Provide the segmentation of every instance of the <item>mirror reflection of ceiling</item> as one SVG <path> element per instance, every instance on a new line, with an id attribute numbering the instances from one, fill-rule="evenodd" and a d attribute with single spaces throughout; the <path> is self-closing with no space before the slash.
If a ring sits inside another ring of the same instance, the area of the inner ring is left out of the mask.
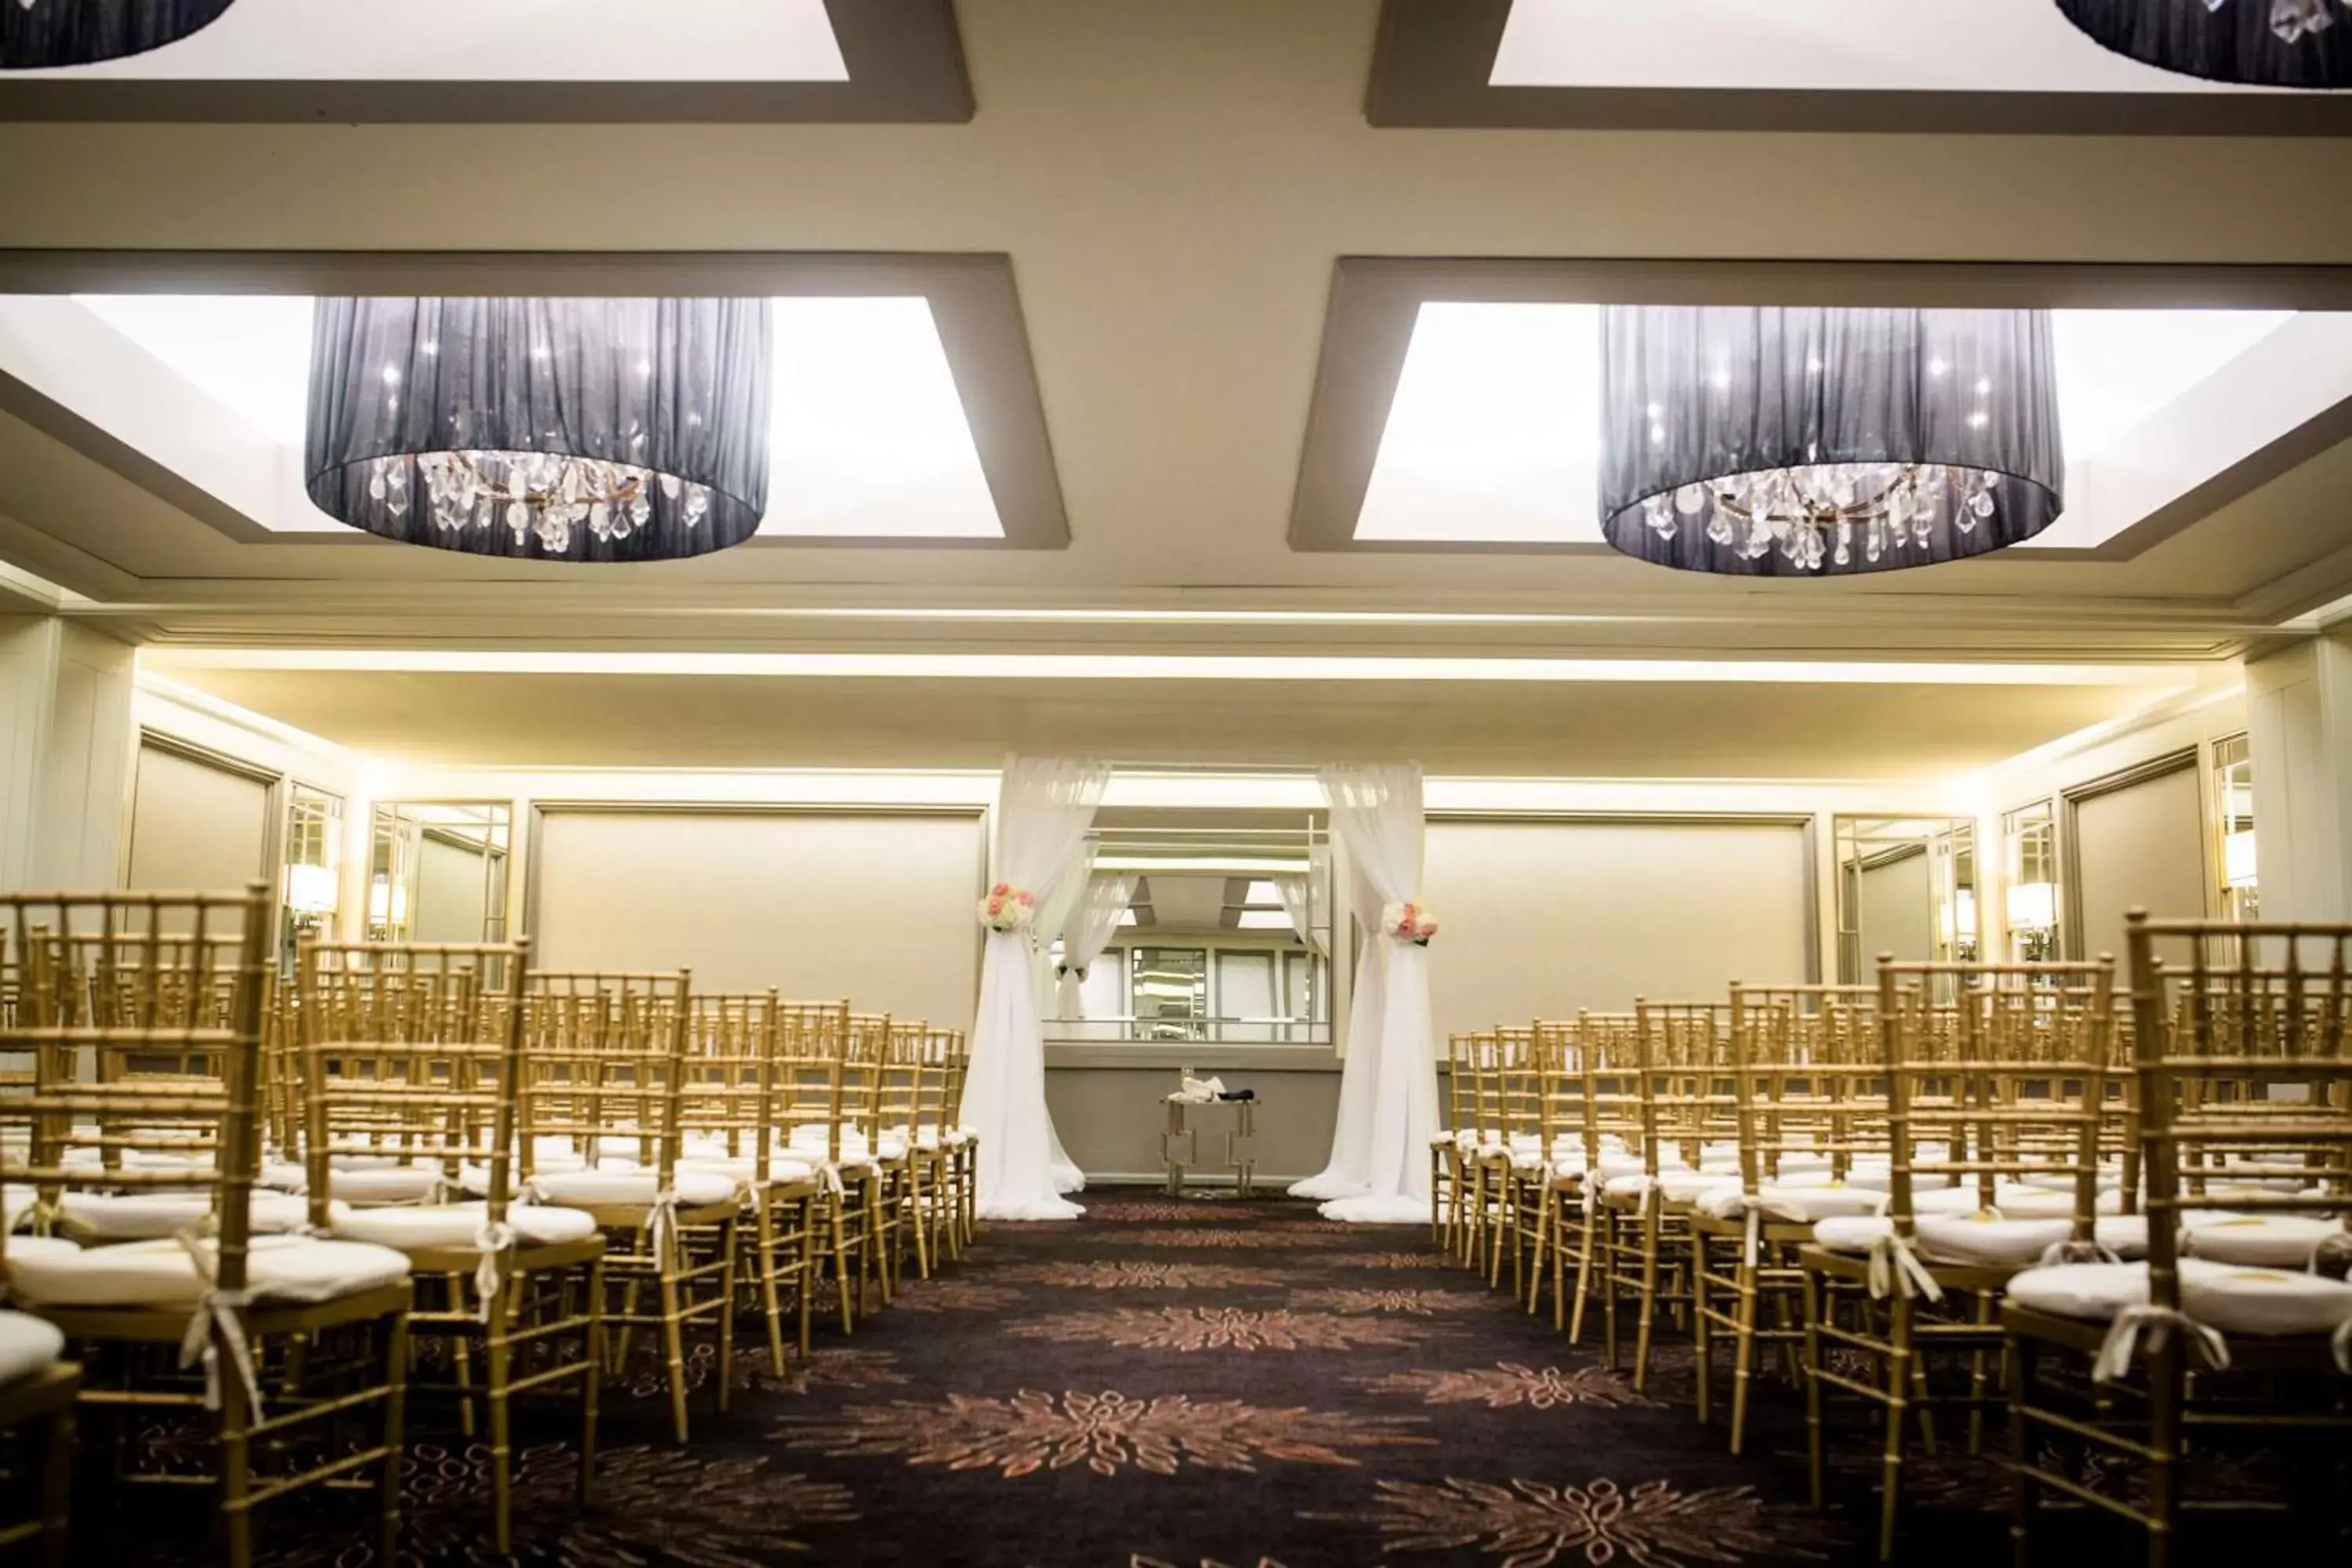
<path id="1" fill-rule="evenodd" d="M 2194 93 L 2242 93 L 2255 89 L 2208 83 L 2156 70 L 2102 49 L 2067 22 L 2051 0 L 1513 0 L 1489 80 L 1495 86 Z"/>
<path id="2" fill-rule="evenodd" d="M 460 80 L 505 79 L 526 58 L 530 77 L 544 80 L 846 80 L 849 74 L 823 0 L 693 0 L 689 5 L 649 0 L 239 0 L 218 22 L 172 47 L 90 68 L 20 74 L 152 80 Z"/>

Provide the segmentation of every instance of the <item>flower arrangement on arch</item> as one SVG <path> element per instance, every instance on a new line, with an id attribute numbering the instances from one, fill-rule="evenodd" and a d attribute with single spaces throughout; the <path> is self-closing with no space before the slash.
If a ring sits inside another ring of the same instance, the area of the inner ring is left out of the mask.
<path id="1" fill-rule="evenodd" d="M 1381 932 L 1397 942 L 1409 942 L 1424 948 L 1438 932 L 1439 923 L 1426 905 L 1408 902 L 1388 904 L 1383 910 L 1381 916 Z"/>
<path id="2" fill-rule="evenodd" d="M 1035 917 L 1035 898 L 1029 890 L 1001 882 L 992 887 L 979 907 L 979 918 L 989 930 L 996 932 L 1017 933 L 1032 930 Z"/>

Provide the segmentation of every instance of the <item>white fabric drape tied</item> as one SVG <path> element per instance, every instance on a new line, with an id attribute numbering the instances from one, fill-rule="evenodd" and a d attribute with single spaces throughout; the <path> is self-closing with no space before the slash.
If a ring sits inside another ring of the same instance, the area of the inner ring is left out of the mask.
<path id="1" fill-rule="evenodd" d="M 1293 931 L 1310 951 L 1328 957 L 1327 946 L 1322 934 L 1316 929 L 1313 907 L 1313 883 L 1309 876 L 1292 876 L 1276 877 L 1274 883 L 1286 919 Z"/>
<path id="2" fill-rule="evenodd" d="M 475 1280 L 478 1301 L 478 1321 L 486 1324 L 493 1321 L 493 1305 L 504 1283 L 506 1258 L 519 1244 L 519 1234 L 509 1222 L 486 1222 L 477 1232 L 474 1243 L 479 1255 Z"/>
<path id="3" fill-rule="evenodd" d="M 1365 942 L 1360 962 L 1331 1160 L 1323 1172 L 1291 1189 L 1296 1195 L 1327 1198 L 1325 1218 L 1355 1223 L 1412 1223 L 1427 1219 L 1431 1198 L 1426 1152 L 1436 1125 L 1436 1089 L 1426 949 L 1412 942 Z M 1351 900 L 1360 923 L 1371 931 L 1383 905 L 1417 899 L 1422 879 L 1424 830 L 1422 773 L 1417 764 L 1325 768 L 1318 776 L 1329 805 L 1334 837 L 1351 864 Z"/>
<path id="4" fill-rule="evenodd" d="M 650 1249 L 657 1263 L 669 1257 L 668 1249 L 677 1241 L 679 1196 L 675 1185 L 667 1185 L 657 1190 L 647 1215 L 646 1224 Z"/>
<path id="5" fill-rule="evenodd" d="M 205 1409 L 217 1412 L 223 1404 L 219 1348 L 225 1345 L 247 1397 L 250 1415 L 257 1420 L 264 1407 L 254 1356 L 242 1315 L 254 1302 L 250 1289 L 226 1290 L 217 1286 L 215 1264 L 206 1258 L 198 1231 L 184 1230 L 175 1237 L 189 1257 L 203 1288 L 183 1338 L 178 1363 L 184 1370 L 202 1365 L 205 1379 Z"/>
<path id="6" fill-rule="evenodd" d="M 1063 931 L 1063 959 L 1055 987 L 1055 1015 L 1064 1020 L 1084 1017 L 1083 989 L 1085 976 L 1100 957 L 1133 900 L 1134 879 L 1122 877 L 1092 877 Z"/>
<path id="7" fill-rule="evenodd" d="M 1891 1231 L 1874 1239 L 1868 1256 L 1868 1286 L 1874 1300 L 1882 1300 L 1899 1289 L 1906 1297 L 1940 1302 L 1944 1294 L 1918 1255 L 1916 1239 Z"/>
<path id="8" fill-rule="evenodd" d="M 2070 1264 L 2116 1264 L 2124 1261 L 2116 1252 L 2095 1240 L 2071 1239 L 2053 1244 L 2043 1251 L 2039 1267 L 2053 1267 Z"/>
<path id="9" fill-rule="evenodd" d="M 2214 1371 L 2225 1370 L 2231 1365 L 2225 1339 L 2215 1330 L 2198 1322 L 2182 1310 L 2148 1304 L 2127 1306 L 2118 1311 L 2094 1363 L 2094 1381 L 2104 1384 L 2126 1375 L 2137 1355 L 2143 1338 L 2148 1350 L 2159 1349 L 2172 1332 L 2180 1331 L 2189 1347 Z"/>
<path id="10" fill-rule="evenodd" d="M 1784 1203 L 1763 1198 L 1759 1194 L 1744 1194 L 1740 1207 L 1744 1213 L 1743 1257 L 1747 1268 L 1759 1267 L 1761 1256 L 1762 1226 L 1768 1216 L 1784 1223 L 1800 1223 L 1804 1217 L 1801 1212 Z"/>
<path id="11" fill-rule="evenodd" d="M 2330 1342 L 2334 1358 L 2340 1370 L 2347 1375 L 2352 1375 L 2352 1318 L 2348 1318 L 2335 1330 Z"/>
<path id="12" fill-rule="evenodd" d="M 961 1120 L 979 1136 L 975 1177 L 979 1216 L 1004 1220 L 1076 1219 L 1085 1211 L 1060 1195 L 1082 1188 L 1084 1180 L 1061 1146 L 1045 1100 L 1037 964 L 1028 933 L 989 931 Z M 1089 762 L 1015 758 L 1006 763 L 997 808 L 994 878 L 1029 889 L 1049 904 L 1057 886 L 1076 864 L 1109 777 L 1108 767 Z"/>

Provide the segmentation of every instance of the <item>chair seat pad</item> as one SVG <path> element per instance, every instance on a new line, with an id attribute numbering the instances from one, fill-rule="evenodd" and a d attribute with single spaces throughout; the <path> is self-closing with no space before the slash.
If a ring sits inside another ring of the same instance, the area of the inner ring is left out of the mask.
<path id="1" fill-rule="evenodd" d="M 1884 1162 L 1864 1161 L 1855 1163 L 1846 1177 L 1847 1185 L 1882 1192 L 1891 1189 L 1891 1166 Z M 1951 1189 L 1954 1178 L 1940 1173 L 1915 1173 L 1911 1178 L 1915 1196 L 1921 1194 Z"/>
<path id="2" fill-rule="evenodd" d="M 1604 1179 L 1645 1173 L 1645 1165 L 1642 1155 L 1619 1150 L 1603 1152 L 1598 1163 L 1598 1170 Z M 1661 1172 L 1688 1170 L 1687 1165 L 1678 1158 L 1662 1156 L 1659 1163 Z"/>
<path id="3" fill-rule="evenodd" d="M 1822 1220 L 1815 1225 L 1813 1234 L 1814 1242 L 1825 1250 L 1845 1255 L 1866 1255 L 1880 1237 L 1892 1233 L 1894 1222 L 1882 1216 L 1842 1216 Z"/>
<path id="4" fill-rule="evenodd" d="M 46 1321 L 23 1312 L 0 1310 L 0 1384 L 13 1384 L 53 1364 L 62 1357 L 65 1341 L 61 1331 Z"/>
<path id="5" fill-rule="evenodd" d="M 1545 1169 L 1545 1158 L 1539 1150 L 1515 1150 L 1510 1152 L 1508 1158 L 1511 1168 L 1516 1171 L 1528 1172 L 1538 1172 Z"/>
<path id="6" fill-rule="evenodd" d="M 1836 1218 L 1874 1215 L 1884 1206 L 1884 1194 L 1841 1185 L 1799 1184 L 1791 1185 L 1760 1184 L 1756 1195 L 1768 1220 L 1788 1223 L 1818 1223 Z M 1696 1205 L 1701 1212 L 1716 1218 L 1736 1218 L 1745 1215 L 1749 1196 L 1736 1184 L 1704 1195 Z"/>
<path id="7" fill-rule="evenodd" d="M 438 1166 L 415 1165 L 378 1165 L 352 1169 L 331 1169 L 331 1193 L 335 1200 L 362 1205 L 416 1204 L 427 1201 L 445 1178 Z M 265 1166 L 260 1179 L 264 1187 L 300 1195 L 308 1192 L 308 1174 L 304 1165 L 280 1162 Z"/>
<path id="8" fill-rule="evenodd" d="M 5 1245 L 5 1264 L 0 1264 L 1 1269 L 26 1258 L 52 1258 L 81 1250 L 79 1244 L 68 1238 L 19 1236 L 7 1238 Z"/>
<path id="9" fill-rule="evenodd" d="M 721 1175 L 740 1185 L 752 1182 L 757 1176 L 757 1162 L 754 1156 L 746 1155 L 723 1158 L 691 1158 L 679 1161 L 678 1171 Z M 820 1163 L 799 1152 L 772 1151 L 769 1163 L 771 1182 L 782 1184 L 811 1179 L 818 1173 Z"/>
<path id="10" fill-rule="evenodd" d="M 2074 1190 L 2075 1178 L 2070 1173 L 2029 1173 L 2016 1179 L 2018 1184 L 2041 1190 L 2070 1194 Z M 2122 1184 L 2122 1170 L 2116 1165 L 2103 1165 L 2095 1173 L 2097 1189 L 2102 1192 L 2119 1190 Z"/>
<path id="11" fill-rule="evenodd" d="M 545 1204 L 571 1206 L 644 1205 L 649 1208 L 657 1194 L 658 1173 L 653 1171 L 597 1171 L 541 1174 L 535 1183 Z M 728 1203 L 735 1197 L 738 1184 L 732 1176 L 680 1168 L 672 1180 L 681 1205 L 691 1208 Z"/>
<path id="12" fill-rule="evenodd" d="M 354 1210 L 333 1228 L 336 1238 L 412 1251 L 428 1248 L 474 1248 L 488 1219 L 488 1204 L 478 1202 L 424 1206 L 386 1206 Z M 516 1204 L 508 1205 L 507 1221 L 523 1243 L 551 1245 L 583 1240 L 596 1234 L 594 1218 L 583 1209 Z"/>
<path id="13" fill-rule="evenodd" d="M 1612 1197 L 1638 1196 L 1647 1192 L 1653 1184 L 1654 1178 L 1640 1171 L 1633 1173 L 1608 1177 L 1603 1189 L 1605 1195 Z"/>
<path id="14" fill-rule="evenodd" d="M 63 1196 L 63 1226 L 79 1239 L 109 1243 L 170 1238 L 210 1214 L 211 1195 L 195 1192 L 156 1192 L 139 1194 L 107 1194 L 68 1191 Z M 309 1222 L 308 1200 L 290 1194 L 257 1190 L 249 1195 L 250 1226 L 256 1235 L 276 1235 L 299 1230 Z"/>
<path id="15" fill-rule="evenodd" d="M 11 1258 L 9 1284 L 13 1297 L 35 1308 L 143 1308 L 193 1310 L 205 1287 L 188 1251 L 176 1239 L 95 1247 L 48 1258 Z M 290 1237 L 256 1237 L 247 1257 L 248 1284 L 257 1301 L 314 1304 L 404 1281 L 410 1271 L 407 1258 L 398 1250 L 364 1244 Z"/>
<path id="16" fill-rule="evenodd" d="M 2352 1317 L 2352 1284 L 2297 1271 L 2239 1267 L 2186 1257 L 2179 1261 L 2181 1307 L 2192 1320 L 2226 1332 L 2267 1336 L 2329 1333 Z M 2145 1263 L 2063 1265 L 2026 1270 L 2009 1281 L 2009 1297 L 2021 1305 L 2079 1321 L 2106 1322 L 2126 1306 L 2145 1304 L 2149 1299 L 2148 1268 Z"/>
<path id="17" fill-rule="evenodd" d="M 1916 1216 L 1932 1214 L 1963 1215 L 1976 1213 L 1982 1205 L 1979 1191 L 1974 1184 L 1965 1186 L 1952 1186 L 1923 1191 L 1914 1190 L 1913 1211 Z"/>
<path id="18" fill-rule="evenodd" d="M 2037 1265 L 2051 1247 L 2065 1242 L 2073 1233 L 2071 1218 L 2015 1218 L 2003 1215 L 1914 1215 L 1922 1254 L 1937 1261 L 1978 1268 Z"/>
<path id="19" fill-rule="evenodd" d="M 1703 1205 L 1709 1197 L 1727 1192 L 1735 1195 L 1739 1192 L 1739 1178 L 1736 1175 L 1674 1170 L 1661 1173 L 1657 1184 L 1662 1200 L 1669 1204 Z"/>
<path id="20" fill-rule="evenodd" d="M 2310 1216 L 2288 1215 L 2256 1215 L 2217 1214 L 2207 1211 L 2191 1213 L 2183 1216 L 2183 1250 L 2199 1258 L 2221 1264 L 2306 1269 L 2321 1243 L 2347 1235 L 2341 1222 Z"/>
<path id="21" fill-rule="evenodd" d="M 1450 1131 L 1437 1133 L 1432 1136 L 1429 1146 L 1433 1150 L 1449 1148 L 1457 1146 L 1459 1134 Z"/>
<path id="22" fill-rule="evenodd" d="M 2074 1201 L 2073 1191 L 2053 1191 L 2020 1184 L 2002 1183 L 1997 1185 L 1994 1205 L 2006 1219 L 2067 1218 L 2074 1214 Z M 2106 1190 L 2097 1195 L 2095 1214 L 2111 1215 L 2121 1213 L 2121 1195 L 2118 1190 Z"/>

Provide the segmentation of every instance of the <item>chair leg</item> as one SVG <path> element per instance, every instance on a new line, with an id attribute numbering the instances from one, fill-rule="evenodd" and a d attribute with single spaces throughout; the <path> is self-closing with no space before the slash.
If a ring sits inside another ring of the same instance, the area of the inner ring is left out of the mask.
<path id="1" fill-rule="evenodd" d="M 1707 1314 L 1706 1274 L 1708 1264 L 1708 1237 L 1694 1230 L 1691 1244 L 1693 1256 L 1694 1362 L 1696 1379 L 1696 1416 L 1702 1427 L 1710 1424 L 1712 1415 L 1712 1350 L 1715 1336 Z"/>
<path id="2" fill-rule="evenodd" d="M 1738 1306 L 1736 1318 L 1730 1440 L 1730 1453 L 1736 1457 L 1742 1453 L 1754 1369 L 1759 1290 L 1757 1268 L 1743 1258 L 1738 1268 Z"/>
<path id="3" fill-rule="evenodd" d="M 1539 1312 L 1545 1275 L 1545 1267 L 1551 1230 L 1554 1196 L 1548 1182 L 1539 1193 L 1537 1203 L 1537 1218 L 1533 1229 L 1533 1254 L 1528 1272 L 1528 1286 L 1525 1291 L 1528 1315 L 1535 1316 Z"/>
<path id="4" fill-rule="evenodd" d="M 584 1509 L 593 1504 L 604 1362 L 605 1280 L 604 1261 L 598 1258 L 588 1268 L 581 1403 L 582 1427 L 580 1461 L 577 1486 L 579 1503 Z"/>
<path id="5" fill-rule="evenodd" d="M 786 1356 L 777 1274 L 777 1260 L 773 1208 L 764 1198 L 760 1202 L 755 1217 L 754 1240 L 757 1271 L 766 1321 L 772 1374 L 780 1380 L 786 1375 Z"/>
<path id="6" fill-rule="evenodd" d="M 1889 1298 L 1892 1321 L 1889 1342 L 1891 1349 L 1886 1373 L 1887 1404 L 1882 1460 L 1882 1491 L 1878 1553 L 1881 1563 L 1893 1561 L 1898 1521 L 1906 1419 L 1913 1387 L 1913 1319 L 1911 1300 L 1899 1289 Z"/>
<path id="7" fill-rule="evenodd" d="M 730 1217 L 719 1228 L 719 1247 L 721 1265 L 716 1376 L 718 1384 L 717 1407 L 720 1415 L 728 1414 L 731 1402 L 733 1361 L 735 1354 L 737 1261 L 740 1219 Z"/>
<path id="8" fill-rule="evenodd" d="M 409 1317 L 405 1310 L 394 1314 L 386 1323 L 383 1338 L 386 1380 L 382 1429 L 384 1456 L 379 1481 L 381 1561 L 388 1565 L 397 1561 L 401 1532 L 402 1473 L 405 1456 L 405 1400 L 410 1344 Z"/>
<path id="9" fill-rule="evenodd" d="M 2014 1336 L 2008 1341 L 2005 1367 L 2009 1398 L 2009 1448 L 2012 1482 L 2010 1527 L 2011 1568 L 2030 1568 L 2032 1526 L 2038 1502 L 2038 1489 L 2032 1461 L 2032 1434 L 2027 1414 L 2034 1395 L 2035 1356 L 2032 1342 Z"/>
<path id="10" fill-rule="evenodd" d="M 1654 1193 L 1649 1197 L 1643 1221 L 1643 1271 L 1638 1312 L 1633 1383 L 1636 1392 L 1646 1392 L 1646 1382 L 1659 1291 L 1661 1222 Z"/>
<path id="11" fill-rule="evenodd" d="M 485 1351 L 491 1490 L 496 1550 L 501 1556 L 512 1553 L 512 1464 L 510 1386 L 512 1375 L 512 1352 L 507 1318 L 512 1287 L 509 1284 L 495 1294 L 488 1305 Z"/>
<path id="12" fill-rule="evenodd" d="M 830 1205 L 831 1250 L 835 1267 L 842 1331 L 846 1336 L 854 1332 L 855 1309 L 845 1215 L 845 1210 L 849 1198 L 845 1194 L 838 1194 Z"/>
<path id="13" fill-rule="evenodd" d="M 1805 1272 L 1802 1284 L 1803 1310 L 1804 1377 L 1810 1502 L 1817 1511 L 1825 1507 L 1825 1466 L 1824 1389 L 1820 1375 L 1823 1352 L 1821 1329 L 1830 1304 L 1827 1279 L 1817 1280 L 1813 1272 Z"/>
<path id="14" fill-rule="evenodd" d="M 70 1557 L 70 1511 L 76 1442 L 75 1405 L 68 1402 L 50 1418 L 43 1469 L 41 1556 L 43 1568 L 65 1568 Z"/>
<path id="15" fill-rule="evenodd" d="M 673 1239 L 658 1261 L 661 1326 L 675 1439 L 682 1445 L 690 1439 L 686 1383 L 683 1329 L 678 1273 L 682 1243 Z"/>
<path id="16" fill-rule="evenodd" d="M 250 1421 L 242 1380 L 226 1373 L 231 1363 L 226 1347 L 215 1342 L 213 1349 L 224 1369 L 219 1434 L 220 1500 L 223 1553 L 227 1568 L 252 1568 L 249 1430 Z"/>
<path id="17" fill-rule="evenodd" d="M 1586 1209 L 1580 1228 L 1574 1297 L 1568 1331 L 1569 1342 L 1572 1345 L 1580 1342 L 1581 1330 L 1590 1296 L 1594 1250 L 1602 1218 L 1596 1209 Z"/>

